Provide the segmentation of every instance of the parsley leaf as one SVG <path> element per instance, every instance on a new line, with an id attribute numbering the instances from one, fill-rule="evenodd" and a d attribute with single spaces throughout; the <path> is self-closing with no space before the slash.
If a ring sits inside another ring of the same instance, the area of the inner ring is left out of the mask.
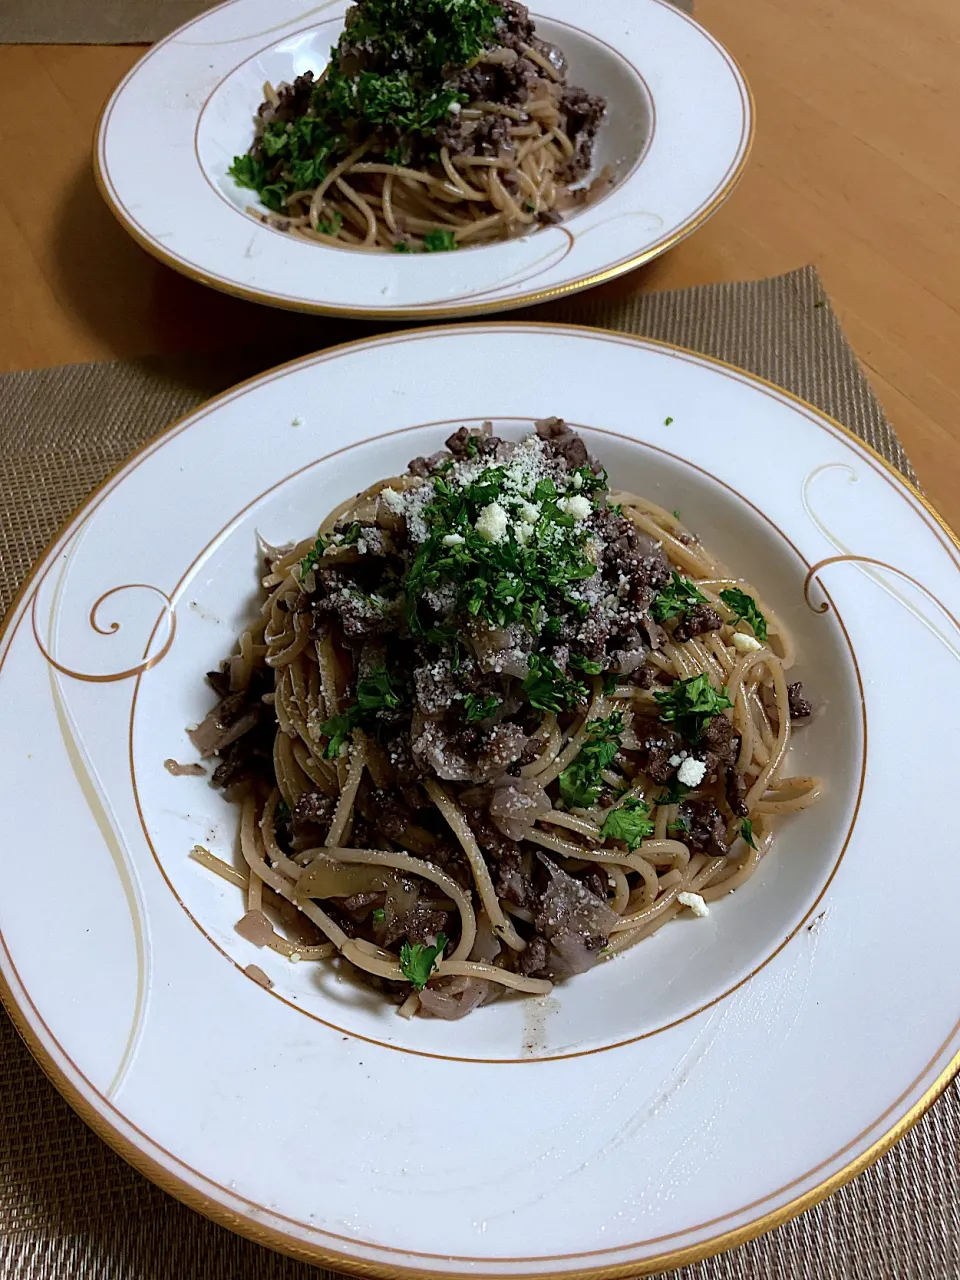
<path id="1" fill-rule="evenodd" d="M 368 722 L 380 712 L 385 710 L 394 711 L 402 707 L 404 700 L 402 692 L 396 688 L 390 675 L 385 668 L 374 668 L 357 683 L 357 701 L 343 713 L 333 716 L 320 726 L 320 733 L 330 739 L 323 755 L 328 759 L 336 759 L 354 729 Z"/>
<path id="2" fill-rule="evenodd" d="M 574 653 L 569 657 L 569 665 L 583 671 L 585 674 L 593 676 L 602 674 L 604 668 L 602 663 L 587 658 L 583 655 Z"/>
<path id="3" fill-rule="evenodd" d="M 377 923 L 381 923 L 385 921 L 386 913 L 383 908 L 376 908 L 372 913 L 373 920 Z"/>
<path id="4" fill-rule="evenodd" d="M 667 786 L 667 789 L 656 799 L 655 803 L 660 806 L 680 804 L 689 791 L 689 787 L 682 783 L 677 778 L 673 778 Z"/>
<path id="5" fill-rule="evenodd" d="M 698 591 L 691 581 L 681 576 L 676 570 L 672 570 L 671 580 L 656 597 L 651 607 L 654 618 L 660 622 L 679 616 L 697 604 L 706 602 L 706 597 Z"/>
<path id="6" fill-rule="evenodd" d="M 766 642 L 768 638 L 768 633 L 766 619 L 759 610 L 753 597 L 737 588 L 732 588 L 720 592 L 720 598 L 736 615 L 735 622 L 747 621 L 759 641 Z"/>
<path id="7" fill-rule="evenodd" d="M 339 756 L 341 751 L 359 720 L 356 705 L 346 713 L 335 715 L 323 723 L 320 728 L 320 733 L 330 739 L 324 753 L 325 758 L 334 759 Z"/>
<path id="8" fill-rule="evenodd" d="M 584 683 L 567 678 L 551 658 L 534 653 L 529 657 L 529 672 L 523 682 L 523 687 L 532 706 L 543 711 L 557 713 L 572 706 L 587 697 L 587 690 Z"/>
<path id="9" fill-rule="evenodd" d="M 664 421 L 664 426 L 669 426 L 673 424 L 674 420 L 673 416 L 668 416 Z"/>
<path id="10" fill-rule="evenodd" d="M 385 668 L 374 668 L 366 676 L 359 680 L 357 687 L 357 704 L 361 712 L 374 712 L 386 709 L 397 710 L 402 706 L 403 700 L 401 693 L 393 686 L 390 675 Z"/>
<path id="11" fill-rule="evenodd" d="M 448 940 L 443 933 L 437 933 L 436 945 L 432 946 L 416 943 L 412 945 L 407 941 L 402 945 L 400 955 L 400 966 L 405 976 L 418 991 L 424 988 L 435 967 L 437 958 L 441 956 Z"/>
<path id="12" fill-rule="evenodd" d="M 492 715 L 500 704 L 498 699 L 493 695 L 481 699 L 473 693 L 468 693 L 464 700 L 465 718 L 468 723 L 480 721 Z"/>
<path id="13" fill-rule="evenodd" d="M 750 848 L 756 850 L 757 848 L 753 833 L 753 822 L 749 819 L 743 819 L 740 825 L 740 834 Z"/>
<path id="14" fill-rule="evenodd" d="M 302 560 L 300 565 L 301 575 L 301 579 L 316 566 L 323 556 L 326 545 L 326 540 L 323 535 L 318 534 L 315 544 Z"/>
<path id="15" fill-rule="evenodd" d="M 398 241 L 393 244 L 393 251 L 399 253 L 410 253 L 413 251 L 411 245 L 404 241 Z"/>
<path id="16" fill-rule="evenodd" d="M 654 834 L 654 823 L 649 820 L 649 806 L 638 795 L 627 798 L 621 805 L 610 810 L 601 829 L 601 835 L 606 838 L 616 839 L 626 843 L 631 851 L 639 847 L 643 839 Z"/>
<path id="17" fill-rule="evenodd" d="M 322 233 L 331 236 L 336 235 L 343 223 L 343 216 L 339 211 L 334 210 L 329 218 L 318 222 L 317 230 Z M 322 177 L 316 182 L 312 183 L 308 182 L 304 183 L 304 187 L 307 188 L 312 185 L 319 185 L 319 181 L 322 181 Z"/>
<path id="18" fill-rule="evenodd" d="M 660 718 L 665 722 L 675 722 L 680 733 L 690 741 L 697 741 L 706 723 L 732 704 L 725 688 L 718 692 L 711 684 L 705 672 L 698 676 L 676 682 L 666 690 L 655 691 L 654 697 L 660 707 Z"/>
<path id="19" fill-rule="evenodd" d="M 690 830 L 691 826 L 690 818 L 685 815 L 679 815 L 676 819 L 667 825 L 667 830 L 671 832 L 686 832 Z"/>
<path id="20" fill-rule="evenodd" d="M 281 799 L 278 803 L 276 808 L 275 815 L 276 821 L 283 823 L 288 821 L 291 816 L 291 811 L 289 806 L 286 801 Z"/>
<path id="21" fill-rule="evenodd" d="M 439 252 L 456 250 L 460 247 L 453 231 L 443 230 L 434 230 L 426 233 L 423 238 L 424 251 L 429 252 Z"/>
<path id="22" fill-rule="evenodd" d="M 558 777 L 560 796 L 569 807 L 589 808 L 596 803 L 605 787 L 601 774 L 612 762 L 620 749 L 620 736 L 625 728 L 622 713 L 615 713 L 606 719 L 595 719 L 586 726 L 587 739 L 578 754 L 571 763 Z"/>

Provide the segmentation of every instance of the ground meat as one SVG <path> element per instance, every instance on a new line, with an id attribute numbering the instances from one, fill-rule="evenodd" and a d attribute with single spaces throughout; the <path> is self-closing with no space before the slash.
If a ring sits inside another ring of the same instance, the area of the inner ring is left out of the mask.
<path id="1" fill-rule="evenodd" d="M 555 457 L 562 458 L 570 470 L 588 465 L 590 460 L 584 441 L 560 418 L 553 417 L 535 422 L 536 432 L 547 446 L 548 453 Z"/>
<path id="2" fill-rule="evenodd" d="M 679 819 L 682 824 L 686 824 L 687 830 L 680 832 L 680 837 L 695 852 L 708 853 L 712 856 L 724 856 L 729 851 L 726 839 L 726 824 L 715 803 L 705 800 L 680 805 Z"/>
<path id="3" fill-rule="evenodd" d="M 503 17 L 498 20 L 499 34 L 502 43 L 507 47 L 518 49 L 524 44 L 530 45 L 535 38 L 535 28 L 527 7 L 515 0 L 503 0 Z"/>
<path id="4" fill-rule="evenodd" d="M 418 667 L 414 674 L 414 687 L 417 706 L 428 716 L 436 716 L 451 708 L 454 704 L 458 691 L 458 681 L 447 662 L 435 662 Z"/>
<path id="5" fill-rule="evenodd" d="M 529 872 L 524 869 L 525 860 L 524 855 L 519 846 L 515 845 L 511 848 L 504 851 L 496 863 L 494 870 L 494 885 L 498 897 L 520 907 L 526 907 L 535 900 L 535 891 Z"/>
<path id="6" fill-rule="evenodd" d="M 451 155 L 496 155 L 511 144 L 510 118 L 489 112 L 478 120 L 464 120 L 460 117 L 438 127 L 433 145 L 447 147 Z M 497 76 L 482 66 L 461 73 L 455 83 L 457 88 L 474 99 L 489 100 L 487 94 L 497 93 L 496 82 L 505 80 L 504 68 L 496 68 Z M 502 102 L 515 99 L 518 89 L 503 90 Z M 531 63 L 523 59 L 522 67 L 527 69 L 528 78 L 536 79 L 528 74 L 534 70 Z M 511 71 L 520 71 L 519 65 Z M 527 92 L 521 91 L 524 98 Z"/>
<path id="7" fill-rule="evenodd" d="M 657 669 L 647 664 L 645 664 L 632 673 L 628 682 L 633 684 L 642 689 L 651 689 L 657 682 Z"/>
<path id="8" fill-rule="evenodd" d="M 481 443 L 488 444 L 483 453 L 494 452 L 489 447 L 490 437 L 481 437 L 472 433 L 466 426 L 462 426 L 444 441 L 446 446 L 452 456 L 460 460 L 479 455 Z M 496 446 L 501 442 L 496 439 Z"/>
<path id="9" fill-rule="evenodd" d="M 537 933 L 530 941 L 526 949 L 520 953 L 518 964 L 520 972 L 526 976 L 531 976 L 542 971 L 546 965 L 548 956 L 548 942 Z"/>
<path id="10" fill-rule="evenodd" d="M 364 593 L 352 580 L 336 569 L 323 569 L 318 574 L 317 593 L 313 598 L 313 605 L 316 621 L 321 624 L 327 616 L 339 618 L 345 636 L 351 639 L 362 639 L 394 632 L 398 629 L 399 615 Z"/>
<path id="11" fill-rule="evenodd" d="M 432 945 L 438 934 L 447 931 L 450 913 L 426 907 L 418 900 L 409 910 L 397 916 L 386 928 L 380 941 L 382 946 L 388 947 L 402 939 L 407 939 L 412 943 L 428 944 Z"/>
<path id="12" fill-rule="evenodd" d="M 603 98 L 573 86 L 565 86 L 561 94 L 559 106 L 561 113 L 565 118 L 565 131 L 574 147 L 574 153 L 565 168 L 562 179 L 568 183 L 578 181 L 588 172 L 591 162 L 595 138 L 606 109 L 606 103 Z"/>
<path id="13" fill-rule="evenodd" d="M 789 711 L 791 719 L 800 719 L 809 717 L 813 711 L 812 703 L 804 696 L 802 682 L 798 681 L 788 685 L 788 697 Z"/>
<path id="14" fill-rule="evenodd" d="M 379 833 L 388 840 L 403 845 L 408 828 L 414 821 L 413 814 L 391 794 L 383 790 L 371 790 L 358 801 L 358 807 L 364 816 Z"/>
<path id="15" fill-rule="evenodd" d="M 670 579 L 670 567 L 662 548 L 657 546 L 655 540 L 637 529 L 632 522 L 608 509 L 602 509 L 592 517 L 592 526 L 605 545 L 602 567 L 604 574 L 618 584 L 618 593 L 644 610 Z M 651 641 L 652 646 L 657 648 L 663 639 L 658 637 L 655 644 Z"/>
<path id="16" fill-rule="evenodd" d="M 423 478 L 431 476 L 438 466 L 442 465 L 446 461 L 450 461 L 446 451 L 439 451 L 429 457 L 420 456 L 412 459 L 408 465 L 408 469 L 412 475 Z"/>
<path id="17" fill-rule="evenodd" d="M 293 850 L 302 850 L 323 845 L 338 799 L 316 790 L 302 795 L 292 809 L 289 821 L 290 840 Z"/>
<path id="18" fill-rule="evenodd" d="M 699 754 L 706 764 L 708 781 L 714 781 L 722 767 L 735 765 L 739 755 L 740 739 L 731 721 L 724 716 L 720 715 L 713 718 L 703 728 L 699 742 Z"/>
<path id="19" fill-rule="evenodd" d="M 747 817 L 749 810 L 744 802 L 747 790 L 743 776 L 734 768 L 727 768 L 725 772 L 724 785 L 726 800 L 733 814 L 738 817 Z"/>
<path id="20" fill-rule="evenodd" d="M 682 739 L 678 733 L 662 725 L 653 726 L 644 734 L 640 722 L 635 720 L 635 727 L 640 744 L 639 753 L 641 770 L 655 782 L 664 784 L 674 775 L 677 766 L 670 763 L 671 758 L 677 756 L 682 748 Z"/>
<path id="21" fill-rule="evenodd" d="M 263 127 L 272 122 L 290 123 L 308 112 L 311 105 L 314 83 L 314 72 L 308 71 L 296 78 L 292 84 L 281 84 L 276 91 L 280 102 L 275 106 L 266 100 L 258 109 L 258 115 Z M 254 148 L 254 154 L 260 156 L 259 138 Z"/>
<path id="22" fill-rule="evenodd" d="M 710 631 L 719 630 L 723 624 L 720 614 L 707 604 L 697 604 L 680 616 L 673 633 L 674 639 L 680 642 L 685 642 L 695 637 Z"/>

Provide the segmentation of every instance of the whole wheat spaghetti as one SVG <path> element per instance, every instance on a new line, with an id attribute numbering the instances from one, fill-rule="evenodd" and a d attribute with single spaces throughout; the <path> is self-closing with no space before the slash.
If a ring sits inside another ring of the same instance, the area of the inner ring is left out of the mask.
<path id="1" fill-rule="evenodd" d="M 239 872 L 202 851 L 196 856 L 246 890 L 243 936 L 297 961 L 334 956 L 395 1001 L 401 1013 L 457 1018 L 507 990 L 536 994 L 641 941 L 682 912 L 698 915 L 746 881 L 772 846 L 776 821 L 817 801 L 822 780 L 787 773 L 790 737 L 812 710 L 790 671 L 796 657 L 789 633 L 758 591 L 718 562 L 678 517 L 636 494 L 615 491 L 579 436 L 558 419 L 545 419 L 519 444 L 461 427 L 433 457 L 414 459 L 405 475 L 381 481 L 337 507 L 312 536 L 290 548 L 266 548 L 263 605 L 234 654 L 209 676 L 220 701 L 191 736 L 202 755 L 220 757 L 213 781 L 241 806 Z"/>
<path id="2" fill-rule="evenodd" d="M 510 0 L 362 0 L 347 12 L 346 28 L 323 73 L 304 72 L 291 84 L 265 85 L 250 152 L 235 159 L 230 172 L 238 184 L 256 191 L 262 203 L 249 212 L 275 228 L 322 243 L 370 251 L 438 251 L 472 246 L 528 233 L 610 185 L 609 172 L 584 185 L 591 165 L 594 139 L 605 110 L 604 100 L 568 84 L 563 52 L 539 39 L 524 7 Z"/>

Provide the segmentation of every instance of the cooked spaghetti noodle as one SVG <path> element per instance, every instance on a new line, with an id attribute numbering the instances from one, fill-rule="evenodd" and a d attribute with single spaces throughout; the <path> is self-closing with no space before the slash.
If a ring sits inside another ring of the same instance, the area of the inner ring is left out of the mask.
<path id="1" fill-rule="evenodd" d="M 462 0 L 453 11 L 447 0 L 363 0 L 348 12 L 346 29 L 319 79 L 310 71 L 277 88 L 266 83 L 251 152 L 235 159 L 231 172 L 238 184 L 256 190 L 266 208 L 250 208 L 255 217 L 281 230 L 327 244 L 376 251 L 448 250 L 521 235 L 559 218 L 611 181 L 606 172 L 588 187 L 580 185 L 590 169 L 595 134 L 606 108 L 602 99 L 567 84 L 564 54 L 539 39 L 524 7 L 508 0 Z"/>
<path id="2" fill-rule="evenodd" d="M 251 941 L 297 961 L 334 956 L 397 1000 L 401 1012 L 457 1018 L 508 989 L 533 994 L 636 944 L 686 909 L 697 915 L 747 880 L 772 844 L 776 820 L 815 803 L 823 784 L 815 777 L 788 775 L 790 732 L 812 711 L 799 682 L 787 683 L 795 655 L 790 635 L 756 590 L 729 572 L 674 515 L 638 495 L 610 491 L 605 473 L 561 419 L 547 419 L 519 444 L 461 427 L 438 455 L 415 459 L 404 476 L 379 482 L 331 512 L 314 536 L 290 548 L 266 550 L 263 607 L 231 658 L 209 677 L 221 700 L 191 736 L 203 755 L 220 757 L 213 781 L 241 805 L 242 872 L 199 850 L 194 855 L 247 892 L 247 911 L 237 928 Z"/>

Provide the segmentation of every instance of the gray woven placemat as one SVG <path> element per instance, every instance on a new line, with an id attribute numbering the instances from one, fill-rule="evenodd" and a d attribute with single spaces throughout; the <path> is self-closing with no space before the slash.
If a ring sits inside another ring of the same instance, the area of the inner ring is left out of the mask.
<path id="1" fill-rule="evenodd" d="M 154 42 L 187 21 L 215 6 L 221 0 L 0 0 L 0 43 L 140 44 Z M 693 0 L 670 0 L 689 14 L 693 12 Z M 315 6 L 315 0 L 303 0 L 304 13 L 309 13 Z"/>
<path id="2" fill-rule="evenodd" d="M 6 1280 L 317 1280 L 326 1274 L 240 1239 L 201 1218 L 152 1186 L 116 1156 L 76 1117 L 44 1078 L 5 1017 L 0 1014 L 0 1275 Z M 98 481 L 143 441 L 217 390 L 299 352 L 288 349 L 200 359 L 195 357 L 69 367 L 0 377 L 0 601 L 5 605 L 56 527 Z M 955 1280 L 960 1270 L 960 1093 L 955 1086 L 889 1155 L 828 1201 L 760 1240 L 674 1274 L 684 1280 L 838 1280 L 849 1276 L 862 1280 Z M 527 316 L 619 328 L 686 345 L 745 367 L 802 395 L 856 431 L 909 476 L 910 466 L 843 336 L 812 266 L 772 280 L 641 296 L 618 302 L 587 297 L 540 307 Z M 362 326 L 318 326 L 315 337 L 339 340 L 365 332 Z"/>

